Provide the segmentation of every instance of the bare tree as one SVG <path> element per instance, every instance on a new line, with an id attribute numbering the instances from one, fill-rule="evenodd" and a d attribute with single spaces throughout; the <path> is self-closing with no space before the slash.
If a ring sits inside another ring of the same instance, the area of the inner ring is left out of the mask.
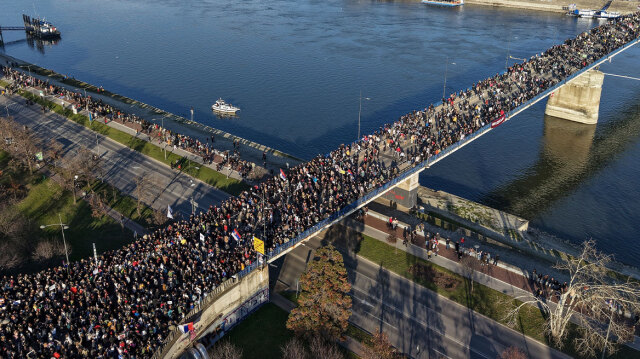
<path id="1" fill-rule="evenodd" d="M 477 271 L 481 270 L 481 262 L 472 256 L 464 256 L 460 261 L 462 268 L 462 275 L 467 279 L 470 290 L 469 294 L 473 292 Z"/>
<path id="2" fill-rule="evenodd" d="M 299 339 L 295 337 L 291 339 L 280 348 L 283 354 L 282 357 L 284 359 L 307 359 L 309 356 L 303 344 Z"/>
<path id="3" fill-rule="evenodd" d="M 546 319 L 546 330 L 556 344 L 561 348 L 567 335 L 569 321 L 577 322 L 579 334 L 575 339 L 576 350 L 583 356 L 592 356 L 604 350 L 612 354 L 617 349 L 617 345 L 633 339 L 633 326 L 624 317 L 640 311 L 640 283 L 628 279 L 622 280 L 613 277 L 607 266 L 613 260 L 611 256 L 598 251 L 593 240 L 584 242 L 581 253 L 576 257 L 569 257 L 554 267 L 569 274 L 566 290 L 557 293 L 558 298 L 557 305 L 554 301 L 539 297 L 528 296 L 518 298 L 523 302 L 514 307 L 507 316 L 511 324 L 516 323 L 520 309 L 532 304 L 540 307 Z"/>
<path id="4" fill-rule="evenodd" d="M 35 162 L 35 156 L 42 146 L 40 140 L 26 127 L 12 121 L 0 121 L 0 135 L 4 137 L 0 148 L 3 148 L 20 160 L 27 164 L 30 174 L 33 174 L 33 169 Z"/>
<path id="5" fill-rule="evenodd" d="M 362 359 L 393 359 L 397 357 L 397 353 L 395 349 L 391 344 L 388 338 L 387 334 L 379 331 L 373 335 L 370 345 L 363 345 L 363 352 L 361 356 Z"/>
<path id="6" fill-rule="evenodd" d="M 63 244 L 54 241 L 44 240 L 40 240 L 37 244 L 32 257 L 36 260 L 47 260 L 59 255 L 65 255 Z"/>
<path id="7" fill-rule="evenodd" d="M 315 336 L 311 339 L 310 346 L 311 356 L 316 359 L 342 359 L 344 358 L 337 346 L 334 342 L 330 342 L 326 340 L 320 336 Z"/>
<path id="8" fill-rule="evenodd" d="M 152 177 L 145 172 L 134 179 L 135 184 L 134 195 L 136 199 L 136 209 L 138 216 L 141 216 L 142 210 L 144 203 L 151 203 L 153 200 L 153 185 L 155 181 L 153 177 Z"/>
<path id="9" fill-rule="evenodd" d="M 162 211 L 154 210 L 152 215 L 154 224 L 158 225 L 156 226 L 161 226 L 165 223 L 167 222 L 168 218 L 165 211 Z"/>
<path id="10" fill-rule="evenodd" d="M 211 352 L 211 357 L 218 359 L 241 359 L 243 353 L 242 349 L 234 345 L 228 340 L 223 341 L 216 344 Z"/>
<path id="11" fill-rule="evenodd" d="M 503 350 L 498 358 L 499 359 L 528 359 L 528 357 L 520 348 L 511 346 L 512 347 L 507 347 L 504 351 Z"/>

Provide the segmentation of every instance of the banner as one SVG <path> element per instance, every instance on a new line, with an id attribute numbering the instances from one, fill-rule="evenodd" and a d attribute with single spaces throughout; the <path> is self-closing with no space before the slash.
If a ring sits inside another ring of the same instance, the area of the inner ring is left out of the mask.
<path id="1" fill-rule="evenodd" d="M 506 117 L 504 114 L 497 119 L 491 122 L 491 128 L 493 128 L 497 127 L 506 121 Z"/>
<path id="2" fill-rule="evenodd" d="M 265 255 L 264 241 L 254 236 L 254 248 L 256 251 L 257 252 L 263 255 Z"/>

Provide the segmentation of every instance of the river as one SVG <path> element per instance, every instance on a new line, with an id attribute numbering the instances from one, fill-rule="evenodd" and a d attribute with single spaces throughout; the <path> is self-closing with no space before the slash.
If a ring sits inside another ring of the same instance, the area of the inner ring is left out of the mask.
<path id="1" fill-rule="evenodd" d="M 598 24 L 596 20 L 572 19 L 561 14 L 467 5 L 458 9 L 432 7 L 413 2 L 391 2 L 336 0 L 225 1 L 221 0 L 151 0 L 17 1 L 0 4 L 0 25 L 19 26 L 22 13 L 44 16 L 62 30 L 62 39 L 55 45 L 31 46 L 20 32 L 5 32 L 5 53 L 187 117 L 191 105 L 195 110 L 195 120 L 306 159 L 357 138 L 360 92 L 363 96 L 361 118 L 362 133 L 368 133 L 410 111 L 441 99 L 446 70 L 446 93 L 461 89 L 503 70 L 507 61 L 528 57 Z M 529 218 L 532 226 L 576 243 L 594 237 L 602 249 L 615 255 L 617 260 L 636 266 L 640 265 L 640 242 L 637 238 L 640 216 L 640 82 L 607 76 L 604 84 L 598 126 L 587 127 L 544 117 L 544 103 L 539 103 L 491 133 L 422 173 L 421 183 Z M 640 49 L 636 47 L 601 68 L 605 72 L 640 77 Z M 218 119 L 208 109 L 219 96 L 242 109 L 238 118 Z"/>

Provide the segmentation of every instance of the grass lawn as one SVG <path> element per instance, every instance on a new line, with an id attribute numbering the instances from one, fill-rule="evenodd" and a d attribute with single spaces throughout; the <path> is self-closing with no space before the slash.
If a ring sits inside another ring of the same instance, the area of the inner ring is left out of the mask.
<path id="1" fill-rule="evenodd" d="M 59 105 L 23 90 L 20 90 L 20 95 L 33 101 L 45 106 L 59 114 L 64 116 L 92 130 L 102 134 L 128 147 L 167 165 L 169 165 L 173 162 L 180 161 L 184 172 L 232 195 L 237 195 L 249 187 L 246 183 L 233 178 L 227 178 L 227 176 L 208 167 L 197 164 L 189 165 L 190 161 L 178 155 L 168 152 L 165 160 L 165 155 L 162 148 L 151 143 L 135 137 L 126 133 L 110 127 L 98 121 L 89 121 L 88 117 L 80 114 L 73 114 L 70 109 L 64 109 Z"/>
<path id="2" fill-rule="evenodd" d="M 7 185 L 12 182 L 22 185 L 26 191 L 26 195 L 17 202 L 11 205 L 11 209 L 21 213 L 31 221 L 30 226 L 41 232 L 43 237 L 56 241 L 62 241 L 60 226 L 52 226 L 40 231 L 39 226 L 59 223 L 60 219 L 70 227 L 65 232 L 65 237 L 70 250 L 70 260 L 77 260 L 81 258 L 90 258 L 93 254 L 92 242 L 96 244 L 97 251 L 101 252 L 119 248 L 132 240 L 132 234 L 109 217 L 94 218 L 89 204 L 79 198 L 76 204 L 73 203 L 73 196 L 71 192 L 64 190 L 54 181 L 37 172 L 31 175 L 25 170 L 20 170 L 9 166 L 10 156 L 7 152 L 0 151 L 0 185 Z"/>
<path id="3" fill-rule="evenodd" d="M 358 254 L 376 263 L 380 264 L 387 269 L 430 289 L 445 297 L 470 308 L 500 323 L 505 323 L 505 316 L 510 308 L 508 303 L 518 303 L 515 299 L 478 283 L 474 283 L 473 292 L 469 294 L 469 288 L 465 278 L 446 269 L 402 251 L 395 251 L 393 247 L 385 243 L 364 235 Z M 532 306 L 526 308 L 520 312 L 519 323 L 515 329 L 533 338 L 549 345 L 549 339 L 542 333 L 545 321 L 539 310 Z M 445 288 L 437 285 L 432 281 L 422 276 L 416 276 L 410 271 L 411 265 L 419 265 L 428 267 L 440 278 L 445 278 L 451 283 L 456 283 L 450 288 Z M 617 354 L 608 358 L 640 358 L 640 353 L 622 345 Z M 571 340 L 576 334 L 577 328 L 571 324 L 569 338 L 562 351 L 575 357 L 577 356 Z"/>
<path id="4" fill-rule="evenodd" d="M 288 317 L 288 313 L 274 304 L 270 303 L 264 305 L 235 327 L 226 335 L 224 340 L 230 340 L 232 344 L 243 349 L 243 358 L 279 359 L 282 355 L 280 347 L 293 337 L 293 332 L 287 329 L 285 325 Z"/>
<path id="5" fill-rule="evenodd" d="M 132 240 L 132 235 L 127 229 L 123 230 L 119 224 L 109 217 L 105 216 L 98 218 L 92 217 L 90 206 L 85 201 L 78 199 L 74 205 L 72 193 L 63 190 L 58 184 L 48 178 L 30 186 L 28 194 L 25 198 L 15 205 L 17 209 L 33 221 L 36 226 L 59 223 L 59 214 L 63 222 L 70 227 L 65 232 L 66 243 L 71 246 L 70 260 L 77 260 L 81 258 L 89 258 L 93 255 L 92 243 L 96 243 L 96 250 L 100 252 L 119 248 Z M 51 226 L 44 230 L 50 238 L 61 240 L 61 232 L 59 226 Z"/>

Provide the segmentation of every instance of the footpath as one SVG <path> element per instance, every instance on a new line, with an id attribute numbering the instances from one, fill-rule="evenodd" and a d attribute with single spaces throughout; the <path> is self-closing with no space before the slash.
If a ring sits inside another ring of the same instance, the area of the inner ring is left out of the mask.
<path id="1" fill-rule="evenodd" d="M 370 209 L 367 215 L 360 220 L 349 218 L 345 219 L 342 224 L 365 235 L 393 246 L 397 249 L 433 263 L 456 273 L 464 276 L 464 268 L 459 264 L 454 246 L 454 241 L 459 241 L 461 237 L 458 233 L 455 237 L 439 228 L 430 225 L 404 212 L 387 207 L 378 205 L 375 211 Z M 532 290 L 529 280 L 530 270 L 537 269 L 537 273 L 548 274 L 562 282 L 567 276 L 552 269 L 550 264 L 532 257 L 520 254 L 516 251 L 501 249 L 500 258 L 496 265 L 490 264 L 481 267 L 480 271 L 476 271 L 474 281 L 513 297 L 532 297 Z M 439 250 L 438 255 L 429 258 L 428 252 L 425 248 L 425 232 L 440 233 Z M 488 251 L 492 253 L 491 263 L 493 263 L 493 255 L 500 249 L 485 243 L 465 238 L 464 247 L 479 250 Z M 405 246 L 402 240 L 404 230 L 410 231 L 422 222 L 425 226 L 425 231 L 419 231 L 412 244 L 409 240 Z M 393 232 L 387 225 L 390 217 L 398 218 L 398 228 Z M 636 335 L 634 342 L 625 344 L 636 350 L 640 351 L 640 338 Z M 391 244 L 386 240 L 392 232 L 397 235 L 398 239 L 395 244 Z M 448 235 L 452 239 L 448 248 L 445 239 Z"/>

